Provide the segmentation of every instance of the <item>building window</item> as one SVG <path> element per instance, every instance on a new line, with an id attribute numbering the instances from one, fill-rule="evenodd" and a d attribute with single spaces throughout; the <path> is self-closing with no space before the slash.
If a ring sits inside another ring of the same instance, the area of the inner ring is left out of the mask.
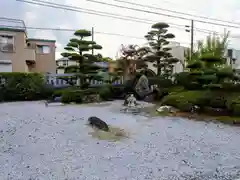
<path id="1" fill-rule="evenodd" d="M 37 53 L 42 54 L 49 54 L 50 52 L 50 47 L 46 45 L 37 45 Z"/>
<path id="2" fill-rule="evenodd" d="M 13 52 L 14 50 L 14 38 L 13 36 L 5 35 L 0 35 L 0 45 L 1 51 Z"/>

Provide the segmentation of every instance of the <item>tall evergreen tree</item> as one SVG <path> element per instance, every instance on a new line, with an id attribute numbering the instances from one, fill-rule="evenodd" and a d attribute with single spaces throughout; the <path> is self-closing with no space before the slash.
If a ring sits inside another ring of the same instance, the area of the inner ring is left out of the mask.
<path id="1" fill-rule="evenodd" d="M 90 31 L 86 30 L 76 30 L 74 34 L 74 38 L 70 39 L 68 43 L 64 49 L 68 51 L 61 54 L 63 57 L 67 57 L 69 60 L 76 61 L 76 65 L 69 66 L 65 68 L 65 73 L 74 73 L 74 75 L 70 79 L 75 80 L 80 79 L 80 84 L 82 88 L 87 86 L 90 81 L 94 79 L 98 79 L 102 78 L 97 75 L 98 73 L 102 68 L 95 64 L 95 62 L 97 62 L 101 61 L 101 57 L 91 54 L 87 53 L 91 50 L 95 49 L 98 50 L 103 48 L 95 42 L 94 41 L 86 40 L 86 38 L 91 36 L 92 35 Z"/>
<path id="2" fill-rule="evenodd" d="M 145 61 L 154 63 L 154 65 L 157 69 L 157 75 L 165 75 L 168 77 L 172 74 L 173 70 L 174 64 L 178 62 L 179 60 L 173 57 L 170 52 L 171 48 L 165 46 L 169 44 L 168 38 L 169 39 L 171 39 L 175 37 L 172 33 L 168 33 L 168 31 L 169 25 L 165 23 L 161 22 L 153 25 L 152 24 L 152 29 L 145 37 L 148 41 L 149 42 L 150 50 L 149 55 L 145 56 Z"/>

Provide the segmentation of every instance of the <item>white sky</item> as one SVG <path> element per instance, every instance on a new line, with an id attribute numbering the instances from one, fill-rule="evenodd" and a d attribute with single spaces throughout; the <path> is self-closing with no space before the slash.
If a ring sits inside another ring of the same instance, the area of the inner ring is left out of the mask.
<path id="1" fill-rule="evenodd" d="M 93 26 L 96 32 L 101 32 L 123 34 L 127 36 L 143 37 L 150 29 L 151 25 L 141 23 L 109 18 L 77 12 L 70 11 L 29 4 L 15 1 L 16 0 L 0 0 L 0 7 L 4 7 L 0 14 L 1 17 L 5 17 L 23 19 L 27 26 L 34 27 L 59 28 L 72 29 L 87 29 L 91 30 Z M 232 21 L 237 23 L 237 17 L 240 17 L 240 0 L 234 0 L 223 1 L 217 0 L 178 0 L 127 0 L 135 3 L 146 4 L 153 6 L 197 15 L 206 16 L 223 20 Z M 132 16 L 140 18 L 149 19 L 156 22 L 164 22 L 182 25 L 189 25 L 190 21 L 171 18 L 164 16 L 157 15 L 140 12 L 98 4 L 86 1 L 87 0 L 43 0 L 64 5 L 68 5 L 78 7 L 119 14 L 127 16 Z M 95 33 L 94 37 L 96 42 L 104 47 L 100 52 L 102 55 L 114 58 L 118 51 L 121 44 L 136 44 L 141 45 L 147 42 L 143 39 L 136 39 L 127 37 L 113 36 Z M 29 36 L 34 38 L 55 39 L 57 42 L 57 58 L 59 58 L 64 46 L 71 36 L 71 32 L 50 31 L 32 30 L 28 30 Z M 183 46 L 188 46 L 190 41 L 190 34 L 181 29 L 170 28 L 169 31 L 176 35 L 175 41 L 181 42 Z M 226 29 L 231 31 L 231 35 L 234 36 L 239 35 L 239 38 L 231 39 L 230 46 L 240 50 L 240 43 L 238 42 L 240 39 L 240 24 L 238 29 L 230 28 Z M 195 27 L 204 29 L 213 30 L 224 33 L 224 27 L 200 23 L 195 23 Z M 203 38 L 208 34 L 196 31 L 195 30 L 194 37 L 195 41 Z M 105 2 L 143 9 L 142 7 L 133 6 L 122 3 L 118 3 L 112 0 L 99 0 Z M 146 8 L 144 9 L 154 11 L 161 13 L 171 14 L 172 13 Z"/>

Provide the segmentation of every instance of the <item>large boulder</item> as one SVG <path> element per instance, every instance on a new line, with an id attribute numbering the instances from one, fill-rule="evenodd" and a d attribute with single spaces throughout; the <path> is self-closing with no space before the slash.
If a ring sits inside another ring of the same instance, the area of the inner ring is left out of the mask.
<path id="1" fill-rule="evenodd" d="M 99 118 L 95 116 L 91 116 L 93 117 L 89 117 L 88 120 L 89 125 L 91 125 L 91 126 L 104 131 L 109 131 L 109 127 L 106 122 L 105 122 Z"/>

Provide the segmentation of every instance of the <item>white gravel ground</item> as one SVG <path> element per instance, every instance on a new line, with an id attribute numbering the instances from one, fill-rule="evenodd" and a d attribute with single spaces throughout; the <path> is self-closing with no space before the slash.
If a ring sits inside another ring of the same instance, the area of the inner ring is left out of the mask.
<path id="1" fill-rule="evenodd" d="M 138 115 L 124 114 L 119 112 L 122 102 L 117 101 L 108 106 L 78 106 L 74 105 L 64 106 L 53 106 L 45 107 L 43 102 L 26 102 L 8 103 L 0 104 L 0 180 L 73 180 L 77 179 L 84 180 L 181 180 L 189 179 L 200 180 L 222 179 L 230 180 L 240 178 L 240 129 L 237 127 L 231 127 L 226 125 L 193 121 L 176 118 L 150 118 Z M 130 138 L 117 142 L 112 142 L 95 139 L 89 135 L 90 127 L 85 125 L 88 117 L 93 115 L 101 118 L 110 124 L 119 126 L 130 133 Z"/>

